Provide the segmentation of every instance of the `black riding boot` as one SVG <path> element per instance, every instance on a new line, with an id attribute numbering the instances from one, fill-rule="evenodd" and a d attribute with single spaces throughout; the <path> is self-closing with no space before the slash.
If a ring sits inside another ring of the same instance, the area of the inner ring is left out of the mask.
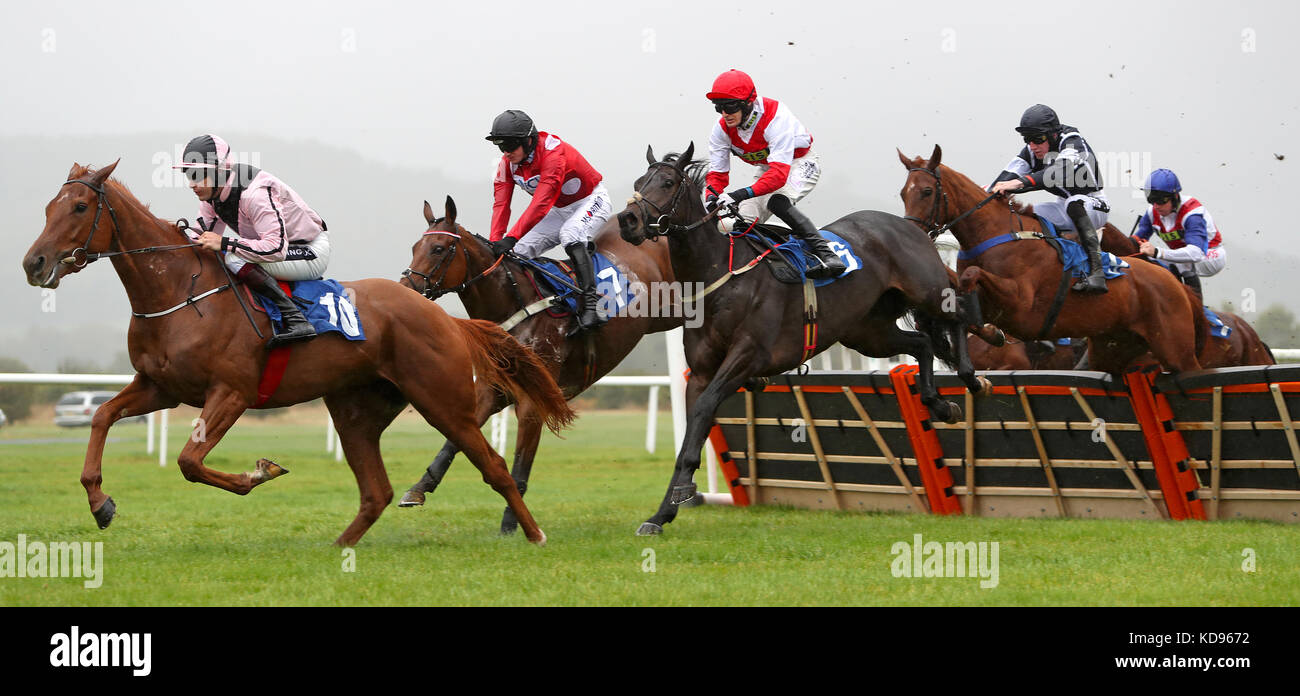
<path id="1" fill-rule="evenodd" d="M 267 344 L 270 349 L 287 343 L 314 337 L 317 333 L 310 323 L 306 320 L 299 307 L 280 288 L 278 282 L 256 264 L 251 262 L 244 265 L 237 274 L 238 278 L 258 293 L 272 300 L 281 314 L 281 323 L 283 331 L 274 335 Z"/>
<path id="2" fill-rule="evenodd" d="M 1073 222 L 1081 243 L 1087 253 L 1089 268 L 1087 277 L 1079 281 L 1072 286 L 1072 290 L 1090 293 L 1106 293 L 1107 289 L 1100 256 L 1100 246 L 1097 232 L 1089 218 L 1082 202 L 1077 201 L 1067 206 L 1067 213 Z"/>
<path id="3" fill-rule="evenodd" d="M 1202 287 L 1199 275 L 1193 270 L 1181 275 L 1181 279 L 1183 283 L 1191 287 L 1198 295 L 1203 297 Z"/>
<path id="4" fill-rule="evenodd" d="M 573 242 L 564 247 L 572 263 L 580 289 L 580 310 L 578 316 L 578 331 L 593 331 L 608 320 L 598 312 L 599 297 L 596 288 L 592 251 L 587 243 Z"/>
<path id="5" fill-rule="evenodd" d="M 769 210 L 790 227 L 792 234 L 805 242 L 820 262 L 818 266 L 810 267 L 806 274 L 808 278 L 815 279 L 834 278 L 846 272 L 846 267 L 838 255 L 834 253 L 811 220 L 800 211 L 784 195 L 772 195 L 768 205 Z"/>

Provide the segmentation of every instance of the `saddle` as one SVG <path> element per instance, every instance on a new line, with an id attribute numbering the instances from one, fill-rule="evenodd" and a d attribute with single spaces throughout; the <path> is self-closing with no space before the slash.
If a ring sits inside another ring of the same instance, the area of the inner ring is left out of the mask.
<path id="1" fill-rule="evenodd" d="M 771 273 L 779 282 L 787 284 L 802 284 L 805 279 L 802 272 L 794 265 L 790 255 L 796 253 L 804 253 L 797 240 L 790 237 L 788 228 L 761 223 L 756 223 L 749 229 L 749 233 L 742 236 L 758 254 L 766 254 L 764 258 Z M 810 265 L 805 262 L 804 267 Z"/>

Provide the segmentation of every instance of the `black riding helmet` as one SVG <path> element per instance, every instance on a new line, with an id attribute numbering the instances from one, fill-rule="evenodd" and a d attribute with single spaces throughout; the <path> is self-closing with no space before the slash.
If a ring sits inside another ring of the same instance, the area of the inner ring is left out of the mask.
<path id="1" fill-rule="evenodd" d="M 1061 124 L 1055 111 L 1046 105 L 1036 104 L 1027 109 L 1021 117 L 1020 124 L 1015 130 L 1023 136 L 1028 136 L 1041 134 L 1054 135 L 1061 130 Z"/>
<path id="2" fill-rule="evenodd" d="M 536 146 L 537 136 L 537 130 L 533 121 L 524 111 L 511 109 L 502 113 L 494 119 L 490 133 L 485 139 L 503 147 L 503 152 L 514 150 L 520 144 L 525 145 L 525 156 L 530 155 Z"/>

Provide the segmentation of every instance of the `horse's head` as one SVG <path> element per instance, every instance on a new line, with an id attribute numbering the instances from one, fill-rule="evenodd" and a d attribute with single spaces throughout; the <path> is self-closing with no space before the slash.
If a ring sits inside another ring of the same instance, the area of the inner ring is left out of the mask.
<path id="1" fill-rule="evenodd" d="M 87 253 L 107 250 L 116 232 L 116 216 L 107 200 L 105 187 L 118 162 L 109 165 L 95 171 L 75 163 L 68 175 L 68 179 L 45 208 L 46 223 L 43 231 L 30 248 L 23 261 L 23 267 L 30 285 L 51 288 L 57 287 L 62 276 L 80 271 L 87 263 Z M 103 215 L 106 207 L 110 215 Z"/>
<path id="2" fill-rule="evenodd" d="M 469 254 L 479 245 L 478 240 L 456 223 L 457 210 L 453 199 L 449 196 L 445 200 L 444 217 L 436 218 L 429 202 L 424 202 L 423 214 L 427 224 L 426 230 L 412 248 L 412 259 L 409 266 L 403 273 L 400 282 L 433 300 L 466 282 L 468 271 Z"/>
<path id="3" fill-rule="evenodd" d="M 900 193 L 904 204 L 905 218 L 921 225 L 927 232 L 931 232 L 951 220 L 958 211 L 954 211 L 948 199 L 948 191 L 944 190 L 940 167 L 942 156 L 942 149 L 936 144 L 932 154 L 928 161 L 920 157 L 909 159 L 899 150 L 898 154 L 900 161 L 908 171 L 908 177 Z"/>
<path id="4" fill-rule="evenodd" d="M 688 231 L 707 219 L 700 196 L 699 188 L 688 169 L 692 164 L 694 146 L 692 142 L 683 153 L 667 155 L 663 160 L 656 160 L 651 146 L 647 148 L 646 156 L 650 169 L 635 182 L 635 191 L 624 211 L 617 215 L 622 239 L 634 245 L 639 245 L 648 238 L 660 236 L 675 231 Z"/>

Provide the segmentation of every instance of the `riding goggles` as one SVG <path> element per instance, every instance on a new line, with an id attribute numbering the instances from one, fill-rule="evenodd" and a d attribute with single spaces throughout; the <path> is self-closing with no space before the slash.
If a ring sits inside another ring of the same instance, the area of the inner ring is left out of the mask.
<path id="1" fill-rule="evenodd" d="M 510 137 L 508 138 L 498 138 L 492 139 L 493 144 L 497 145 L 501 152 L 505 153 L 509 153 L 524 145 L 526 140 L 522 138 Z"/>
<path id="2" fill-rule="evenodd" d="M 1025 135 L 1023 139 L 1026 144 L 1040 144 L 1046 142 L 1048 139 L 1048 135 L 1044 133 L 1033 134 Z"/>
<path id="3" fill-rule="evenodd" d="M 715 107 L 716 113 L 735 113 L 741 111 L 747 103 L 745 100 L 735 99 L 720 99 L 711 101 Z"/>
<path id="4" fill-rule="evenodd" d="M 1153 205 L 1161 205 L 1173 200 L 1173 195 L 1166 192 L 1154 191 L 1148 194 L 1146 198 L 1147 202 Z"/>

